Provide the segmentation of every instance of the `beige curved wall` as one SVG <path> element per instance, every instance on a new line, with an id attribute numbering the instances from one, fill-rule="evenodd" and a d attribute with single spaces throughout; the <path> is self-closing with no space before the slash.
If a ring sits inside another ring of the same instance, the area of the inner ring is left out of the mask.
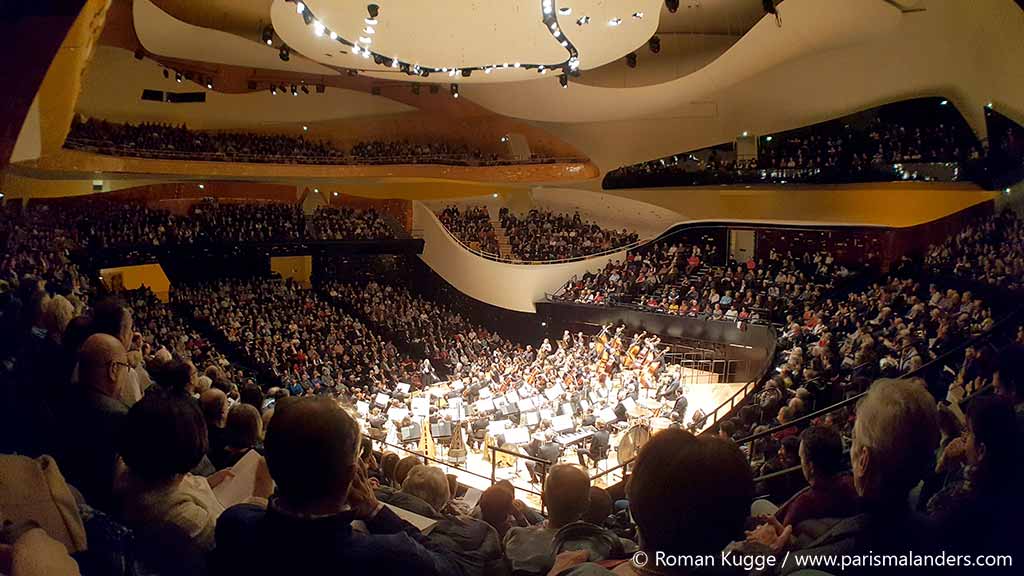
<path id="1" fill-rule="evenodd" d="M 554 292 L 574 274 L 582 274 L 585 270 L 604 265 L 610 261 L 621 261 L 625 251 L 618 252 L 612 255 L 577 262 L 537 266 L 508 264 L 492 261 L 476 255 L 464 248 L 450 236 L 430 209 L 421 202 L 414 202 L 414 229 L 421 230 L 425 245 L 421 258 L 436 272 L 457 289 L 474 298 L 502 308 L 531 313 L 535 312 L 534 303 L 544 297 L 545 292 Z"/>

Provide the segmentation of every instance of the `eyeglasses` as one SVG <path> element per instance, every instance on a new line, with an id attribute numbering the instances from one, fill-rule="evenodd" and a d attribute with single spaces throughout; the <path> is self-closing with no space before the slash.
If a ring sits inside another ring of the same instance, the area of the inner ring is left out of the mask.
<path id="1" fill-rule="evenodd" d="M 118 361 L 112 361 L 108 363 L 108 366 L 123 366 L 127 369 L 130 369 L 130 364 L 126 362 Z"/>

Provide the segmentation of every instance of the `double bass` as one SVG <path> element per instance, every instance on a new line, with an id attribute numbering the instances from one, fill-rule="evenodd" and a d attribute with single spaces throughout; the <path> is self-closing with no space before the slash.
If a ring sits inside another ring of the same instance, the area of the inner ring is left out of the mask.
<path id="1" fill-rule="evenodd" d="M 640 342 L 646 333 L 645 331 L 638 334 L 635 334 L 631 343 L 627 349 L 625 356 L 625 359 L 623 367 L 629 369 L 636 367 L 638 356 L 642 349 Z"/>

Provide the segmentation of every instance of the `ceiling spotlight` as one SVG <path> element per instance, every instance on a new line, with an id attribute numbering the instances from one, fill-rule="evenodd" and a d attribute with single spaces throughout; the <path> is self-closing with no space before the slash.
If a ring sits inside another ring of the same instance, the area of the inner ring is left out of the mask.
<path id="1" fill-rule="evenodd" d="M 765 140 L 768 142 L 771 142 L 773 140 L 773 136 L 769 135 L 770 136 L 767 136 Z"/>
<path id="2" fill-rule="evenodd" d="M 268 25 L 263 30 L 261 37 L 262 41 L 268 46 L 272 46 L 274 33 L 273 27 Z"/>
<path id="3" fill-rule="evenodd" d="M 207 78 L 205 83 L 207 88 L 207 89 L 212 90 L 213 88 L 213 82 L 211 78 Z"/>
<path id="4" fill-rule="evenodd" d="M 634 51 L 626 55 L 626 63 L 629 68 L 635 68 L 637 64 L 637 55 Z"/>
<path id="5" fill-rule="evenodd" d="M 176 72 L 175 74 L 175 78 L 176 82 L 181 83 L 182 81 L 182 75 L 180 72 Z"/>
<path id="6" fill-rule="evenodd" d="M 748 137 L 748 131 L 744 131 L 741 133 L 741 137 L 745 137 L 744 138 Z"/>
<path id="7" fill-rule="evenodd" d="M 329 35 L 330 39 L 333 41 L 337 41 L 338 37 L 337 33 L 333 31 L 331 31 Z"/>
<path id="8" fill-rule="evenodd" d="M 304 132 L 308 131 L 308 126 L 304 125 L 303 124 L 302 128 Z"/>
<path id="9" fill-rule="evenodd" d="M 372 39 L 368 37 L 362 36 L 358 38 L 360 43 L 368 45 L 372 43 Z"/>
<path id="10" fill-rule="evenodd" d="M 985 108 L 992 109 L 993 105 L 994 104 L 990 101 L 985 104 Z"/>
<path id="11" fill-rule="evenodd" d="M 364 59 L 369 59 L 372 52 L 368 49 L 364 48 L 362 52 L 362 55 Z"/>
<path id="12" fill-rule="evenodd" d="M 611 26 L 618 26 L 622 23 L 622 19 L 617 17 L 609 20 L 608 25 Z"/>
<path id="13" fill-rule="evenodd" d="M 325 30 L 325 26 L 318 20 L 313 22 L 314 34 L 319 37 L 323 37 Z"/>
<path id="14" fill-rule="evenodd" d="M 948 104 L 948 100 L 944 99 L 940 102 L 940 105 L 944 106 Z"/>
<path id="15" fill-rule="evenodd" d="M 546 74 L 548 71 L 546 68 L 542 67 L 539 69 L 539 73 L 542 75 Z"/>
<path id="16" fill-rule="evenodd" d="M 462 70 L 461 71 L 461 75 L 464 77 L 470 77 L 472 72 L 472 69 L 464 69 Z"/>
<path id="17" fill-rule="evenodd" d="M 164 68 L 163 71 L 163 76 L 165 79 L 169 78 L 169 73 L 168 69 Z"/>
<path id="18" fill-rule="evenodd" d="M 319 193 L 319 189 L 318 188 L 314 188 L 314 193 Z"/>
<path id="19" fill-rule="evenodd" d="M 372 35 L 375 34 L 375 28 L 371 26 L 368 26 L 364 27 L 363 32 L 368 35 Z"/>
<path id="20" fill-rule="evenodd" d="M 331 194 L 333 194 L 333 196 L 337 197 L 339 194 L 339 192 L 335 191 Z"/>
<path id="21" fill-rule="evenodd" d="M 458 84 L 451 84 L 450 88 L 451 96 L 456 99 L 459 98 L 459 89 Z"/>
<path id="22" fill-rule="evenodd" d="M 576 70 L 579 66 L 579 61 L 578 57 L 573 56 L 568 62 L 570 70 Z"/>
<path id="23" fill-rule="evenodd" d="M 400 63 L 398 59 L 394 58 L 391 62 L 390 67 L 393 68 L 398 68 L 400 67 Z"/>
<path id="24" fill-rule="evenodd" d="M 632 17 L 635 19 L 641 19 L 644 17 L 644 13 L 642 12 L 643 11 L 633 12 Z"/>
<path id="25" fill-rule="evenodd" d="M 198 187 L 200 189 L 205 189 L 205 185 L 203 184 L 199 184 Z"/>
<path id="26" fill-rule="evenodd" d="M 425 78 L 429 76 L 430 75 L 430 71 L 426 69 L 423 69 L 423 70 L 419 72 L 421 76 Z"/>
<path id="27" fill-rule="evenodd" d="M 568 46 L 568 42 L 566 40 L 562 40 L 560 44 L 564 47 L 566 47 Z"/>
<path id="28" fill-rule="evenodd" d="M 287 45 L 283 45 L 279 51 L 279 58 L 283 61 L 289 61 L 290 57 L 290 51 Z"/>
<path id="29" fill-rule="evenodd" d="M 298 96 L 298 91 L 296 85 L 292 84 L 294 85 L 291 85 L 291 94 L 294 96 Z"/>
<path id="30" fill-rule="evenodd" d="M 301 89 L 303 93 L 308 95 L 309 94 L 309 90 L 307 86 L 303 84 L 301 87 Z"/>
<path id="31" fill-rule="evenodd" d="M 352 54 L 356 55 L 360 55 L 361 49 L 358 45 L 353 45 L 351 50 Z"/>
<path id="32" fill-rule="evenodd" d="M 277 88 L 275 85 L 271 85 L 270 88 L 270 92 L 272 95 L 276 95 L 277 93 Z"/>
<path id="33" fill-rule="evenodd" d="M 678 9 L 680 4 L 679 0 L 665 0 L 666 7 L 670 13 L 675 13 Z"/>
<path id="34" fill-rule="evenodd" d="M 378 22 L 375 18 L 368 18 L 364 19 L 365 24 L 369 26 L 375 26 L 379 23 Z"/>
<path id="35" fill-rule="evenodd" d="M 450 69 L 448 73 L 449 77 L 453 77 L 456 75 L 457 71 L 457 69 L 453 68 L 451 69 Z"/>
<path id="36" fill-rule="evenodd" d="M 654 54 L 659 54 L 661 47 L 660 43 L 660 39 L 658 36 L 654 36 L 649 40 L 648 44 L 650 51 Z"/>
<path id="37" fill-rule="evenodd" d="M 500 140 L 502 143 L 506 143 L 509 141 L 509 137 L 506 135 L 502 135 L 504 136 L 501 136 Z"/>
<path id="38" fill-rule="evenodd" d="M 578 26 L 582 26 L 590 23 L 590 17 L 588 16 L 582 16 L 576 20 L 576 22 Z"/>
<path id="39" fill-rule="evenodd" d="M 567 88 L 569 82 L 568 77 L 566 74 L 562 74 L 560 75 L 559 76 L 559 80 L 560 84 L 563 89 Z"/>
<path id="40" fill-rule="evenodd" d="M 520 68 L 521 66 L 522 65 L 518 62 L 516 62 L 512 65 L 516 68 Z"/>
<path id="41" fill-rule="evenodd" d="M 379 5 L 371 3 L 367 7 L 368 13 L 370 17 L 375 19 L 379 14 Z"/>
<path id="42" fill-rule="evenodd" d="M 544 0 L 542 5 L 544 14 L 548 15 L 552 14 L 553 9 L 552 0 Z"/>
<path id="43" fill-rule="evenodd" d="M 305 9 L 305 7 L 304 3 L 300 1 L 296 3 L 296 10 L 298 14 L 300 14 L 304 13 Z"/>
<path id="44" fill-rule="evenodd" d="M 488 67 L 484 69 L 484 73 L 487 74 L 491 74 L 493 68 L 492 67 Z"/>
<path id="45" fill-rule="evenodd" d="M 564 15 L 565 16 L 571 15 L 572 11 L 572 7 L 562 7 L 558 10 L 560 15 Z"/>

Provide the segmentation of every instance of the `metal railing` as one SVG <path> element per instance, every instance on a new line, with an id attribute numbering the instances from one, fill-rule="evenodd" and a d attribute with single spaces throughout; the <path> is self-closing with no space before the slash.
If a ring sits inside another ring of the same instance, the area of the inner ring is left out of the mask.
<path id="1" fill-rule="evenodd" d="M 105 155 L 154 159 L 224 162 L 314 165 L 382 165 L 427 164 L 478 167 L 572 163 L 579 164 L 588 161 L 578 157 L 533 157 L 526 159 L 480 159 L 467 154 L 410 154 L 386 156 L 355 156 L 348 154 L 310 155 L 297 154 L 289 155 L 236 152 L 189 152 L 176 150 L 139 148 L 115 144 L 107 141 L 68 137 L 63 144 L 65 148 Z"/>

